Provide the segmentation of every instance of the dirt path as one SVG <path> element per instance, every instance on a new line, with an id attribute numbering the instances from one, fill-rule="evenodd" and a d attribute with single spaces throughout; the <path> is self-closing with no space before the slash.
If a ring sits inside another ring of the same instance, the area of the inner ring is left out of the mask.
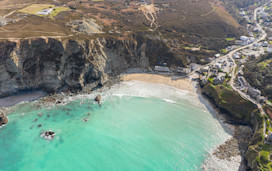
<path id="1" fill-rule="evenodd" d="M 212 8 L 212 10 L 205 14 L 199 15 L 202 17 L 206 16 L 215 11 L 216 8 L 214 7 L 215 3 L 215 1 L 214 1 L 211 6 Z"/>
<path id="2" fill-rule="evenodd" d="M 17 11 L 18 10 L 14 10 L 9 13 L 3 16 L 5 18 L 11 15 Z"/>
<path id="3" fill-rule="evenodd" d="M 159 10 L 159 8 L 155 7 L 153 3 L 150 5 L 141 5 L 138 10 L 142 12 L 146 18 L 147 20 L 151 22 L 151 28 L 152 28 L 154 24 L 155 26 L 154 30 L 158 28 L 158 23 L 156 22 L 157 18 L 157 13 Z"/>
<path id="4" fill-rule="evenodd" d="M 41 38 L 45 39 L 50 38 L 57 39 L 66 38 L 74 36 L 73 34 L 69 34 L 71 35 L 59 36 L 35 36 L 31 37 L 19 38 L 14 37 L 4 38 L 0 38 L 0 40 L 6 40 L 13 41 L 17 41 L 25 39 L 34 39 Z"/>

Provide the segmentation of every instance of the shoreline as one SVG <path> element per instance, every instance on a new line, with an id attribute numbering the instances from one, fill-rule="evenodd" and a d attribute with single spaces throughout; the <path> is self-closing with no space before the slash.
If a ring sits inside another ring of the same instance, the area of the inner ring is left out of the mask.
<path id="1" fill-rule="evenodd" d="M 231 137 L 221 144 L 214 148 L 212 152 L 210 152 L 204 162 L 203 161 L 202 169 L 206 170 L 231 169 L 227 166 L 232 166 L 231 170 L 245 170 L 246 166 L 244 159 L 245 152 L 247 148 L 247 144 L 253 133 L 251 127 L 237 124 L 231 124 L 232 119 L 227 114 L 220 112 L 220 109 L 215 106 L 208 98 L 203 95 L 200 87 L 194 82 L 188 79 L 188 78 L 173 80 L 171 76 L 165 76 L 156 74 L 140 73 L 134 73 L 132 74 L 125 74 L 121 76 L 121 81 L 141 81 L 150 83 L 161 84 L 169 86 L 176 88 L 180 90 L 184 90 L 198 95 L 198 99 L 202 102 L 213 116 L 219 121 L 226 132 L 230 133 Z M 222 168 L 215 168 L 214 162 L 219 163 Z"/>
<path id="2" fill-rule="evenodd" d="M 193 82 L 187 78 L 179 79 L 172 79 L 175 77 L 171 76 L 166 76 L 158 74 L 146 73 L 133 73 L 129 74 L 122 74 L 120 80 L 121 81 L 139 81 L 157 84 L 160 84 L 170 86 L 176 88 L 180 90 L 184 90 L 188 91 L 192 93 L 197 93 L 196 91 L 196 87 L 194 87 Z"/>
<path id="3" fill-rule="evenodd" d="M 226 163 L 231 165 L 235 165 L 237 170 L 240 168 L 244 168 L 244 163 L 240 163 L 239 160 L 243 160 L 243 155 L 239 148 L 239 139 L 243 139 L 242 136 L 243 132 L 238 135 L 236 133 L 240 131 L 239 125 L 234 125 L 226 123 L 230 118 L 225 114 L 221 113 L 218 108 L 211 103 L 206 97 L 202 95 L 200 87 L 196 83 L 192 81 L 187 78 L 177 79 L 173 79 L 173 76 L 166 76 L 157 74 L 143 73 L 133 73 L 125 74 L 120 74 L 119 79 L 113 80 L 110 85 L 106 85 L 99 89 L 91 92 L 89 92 L 94 94 L 110 88 L 112 84 L 113 85 L 117 84 L 121 82 L 132 81 L 138 81 L 169 86 L 175 88 L 192 93 L 197 95 L 199 100 L 204 104 L 209 111 L 220 123 L 227 133 L 228 133 L 232 136 L 221 144 L 220 144 L 211 151 L 207 153 L 209 153 L 206 158 L 203 162 L 202 169 L 214 169 L 210 166 L 215 166 L 212 162 L 220 162 Z M 37 101 L 39 105 L 49 106 L 54 105 L 61 105 L 66 104 L 63 100 L 67 98 L 87 93 L 83 90 L 76 93 L 60 93 L 51 95 L 47 95 L 34 98 L 36 99 L 26 100 L 29 98 L 28 94 L 19 94 L 20 97 L 24 100 L 12 105 L 10 105 L 7 107 L 0 107 L 0 111 L 2 111 L 5 113 L 13 106 L 22 102 Z M 14 98 L 18 95 L 6 97 L 9 98 Z M 228 151 L 225 151 L 227 147 Z"/>

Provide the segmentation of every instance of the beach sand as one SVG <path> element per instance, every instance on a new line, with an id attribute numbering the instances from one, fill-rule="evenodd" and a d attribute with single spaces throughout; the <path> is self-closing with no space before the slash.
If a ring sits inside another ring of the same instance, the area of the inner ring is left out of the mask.
<path id="1" fill-rule="evenodd" d="M 197 91 L 196 84 L 190 80 L 186 78 L 178 79 L 174 79 L 170 76 L 165 76 L 156 74 L 138 73 L 132 74 L 124 74 L 120 76 L 120 81 L 139 81 L 157 84 L 161 84 L 174 87 L 181 90 L 185 90 L 200 95 Z M 211 152 L 209 157 L 206 160 L 202 167 L 205 170 L 219 169 L 217 168 L 213 168 L 215 162 L 225 163 L 224 166 L 231 165 L 233 166 L 232 170 L 237 170 L 239 169 L 242 158 L 240 155 L 222 158 L 218 158 L 215 152 L 220 153 L 219 147 L 225 144 L 228 140 L 216 148 Z M 8 97 L 0 99 L 0 109 L 5 109 L 3 107 L 8 106 L 12 106 L 23 101 L 31 101 L 39 98 L 45 96 L 44 92 L 38 91 L 29 92 L 22 94 Z M 226 118 L 222 115 L 213 110 L 216 116 L 221 122 L 223 126 L 229 130 L 233 135 L 237 126 L 229 125 L 225 123 Z M 207 100 L 205 106 L 213 106 Z M 239 149 L 233 149 L 229 151 L 234 151 Z M 204 96 L 202 100 L 205 101 Z M 49 99 L 52 96 L 48 96 Z M 51 103 L 54 104 L 56 103 Z"/>
<path id="2" fill-rule="evenodd" d="M 158 84 L 162 84 L 174 87 L 182 90 L 186 90 L 191 92 L 196 93 L 196 91 L 195 87 L 192 82 L 188 79 L 186 78 L 173 80 L 171 76 L 166 76 L 155 74 L 137 73 L 133 74 L 130 74 L 122 75 L 121 78 L 122 81 L 133 81 L 133 80 L 146 82 Z"/>
<path id="3" fill-rule="evenodd" d="M 230 125 L 224 122 L 228 119 L 223 115 L 219 113 L 221 112 L 216 111 L 216 107 L 212 105 L 209 101 L 206 101 L 206 98 L 202 97 L 197 90 L 195 83 L 186 78 L 182 79 L 173 80 L 171 76 L 165 76 L 154 74 L 146 74 L 132 74 L 122 75 L 121 78 L 122 81 L 133 81 L 133 80 L 146 82 L 158 84 L 162 84 L 174 87 L 182 90 L 186 90 L 198 94 L 200 99 L 204 102 L 206 106 L 213 108 L 211 112 L 213 113 L 215 117 L 221 120 L 222 126 L 231 133 L 231 138 L 227 140 L 222 144 L 215 148 L 209 155 L 206 159 L 202 166 L 202 170 L 237 170 L 245 168 L 244 163 L 241 164 L 242 160 L 242 156 L 240 154 L 240 150 L 238 147 L 241 142 L 239 142 L 233 137 L 234 133 L 242 127 L 247 130 L 251 128 L 240 126 Z M 231 149 L 227 150 L 230 152 L 221 151 L 224 146 L 228 147 L 230 141 L 235 141 L 231 143 Z M 230 155 L 229 153 L 235 153 L 235 155 Z M 214 164 L 216 163 L 220 163 L 220 165 Z M 242 136 L 236 135 L 241 138 Z M 243 132 L 245 131 L 240 131 Z"/>

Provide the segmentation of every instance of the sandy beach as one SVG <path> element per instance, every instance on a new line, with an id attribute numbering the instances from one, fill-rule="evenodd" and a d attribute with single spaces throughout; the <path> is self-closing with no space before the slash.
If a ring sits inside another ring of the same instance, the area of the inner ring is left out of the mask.
<path id="1" fill-rule="evenodd" d="M 232 134 L 230 139 L 229 139 L 224 143 L 215 148 L 213 152 L 209 156 L 203 164 L 203 170 L 216 170 L 220 169 L 227 170 L 235 170 L 244 169 L 244 163 L 242 163 L 242 158 L 241 153 L 243 153 L 245 149 L 240 149 L 238 148 L 242 146 L 245 148 L 246 145 L 242 142 L 247 142 L 249 138 L 237 134 L 237 132 L 244 133 L 250 131 L 250 128 L 243 126 L 239 126 L 231 125 L 224 123 L 227 119 L 224 115 L 217 113 L 219 111 L 214 110 L 216 107 L 211 104 L 204 97 L 200 96 L 202 100 L 206 102 L 206 106 L 212 106 L 213 110 L 215 117 L 219 119 L 224 127 Z M 138 74 L 132 74 L 122 75 L 121 78 L 122 81 L 133 81 L 133 80 L 146 82 L 158 84 L 162 84 L 174 87 L 182 90 L 186 90 L 197 94 L 197 89 L 194 83 L 190 80 L 186 78 L 182 79 L 173 80 L 171 76 L 167 76 L 152 74 L 136 73 Z M 219 167 L 213 163 L 221 163 Z M 227 146 L 228 152 L 224 151 Z M 237 139 L 242 139 L 243 141 L 238 141 Z M 229 166 L 233 166 L 230 169 Z M 216 168 L 221 167 L 223 168 Z"/>
<path id="2" fill-rule="evenodd" d="M 240 130 L 238 132 L 244 133 L 246 131 L 241 131 L 241 129 L 238 129 L 239 126 L 230 125 L 224 122 L 227 120 L 224 115 L 219 114 L 216 110 L 215 106 L 214 106 L 203 97 L 199 96 L 200 100 L 204 101 L 206 106 L 208 106 L 215 117 L 220 120 L 221 124 L 226 130 L 230 130 L 231 134 L 233 134 L 230 139 L 226 140 L 226 142 L 222 144 L 217 147 L 211 152 L 206 160 L 203 164 L 202 168 L 205 170 L 220 169 L 213 167 L 219 167 L 213 163 L 222 163 L 221 167 L 226 169 L 228 165 L 234 166 L 230 169 L 237 170 L 244 167 L 243 164 L 241 166 L 242 157 L 240 154 L 242 149 L 239 149 L 239 144 L 241 147 L 241 142 L 238 142 L 236 139 L 243 137 L 239 135 L 235 136 L 234 131 Z M 170 86 L 181 90 L 185 90 L 200 95 L 197 91 L 196 84 L 190 80 L 186 78 L 175 79 L 175 77 L 159 75 L 158 74 L 138 73 L 131 74 L 124 74 L 120 76 L 120 81 L 139 81 L 156 84 L 160 84 Z M 0 99 L 0 108 L 5 109 L 2 107 L 12 106 L 23 101 L 30 101 L 38 99 L 45 96 L 45 93 L 41 91 L 33 91 L 22 94 L 12 96 Z M 40 103 L 44 103 L 48 100 L 51 105 L 55 105 L 58 100 L 62 101 L 66 96 L 61 94 L 58 94 L 54 96 L 46 96 L 45 98 L 41 99 Z M 228 152 L 224 151 L 227 147 Z M 247 140 L 247 138 L 242 138 L 245 139 Z"/>
<path id="3" fill-rule="evenodd" d="M 121 77 L 121 81 L 133 81 L 133 80 L 146 82 L 158 84 L 162 84 L 174 87 L 182 90 L 186 90 L 194 93 L 196 92 L 195 88 L 193 84 L 190 80 L 186 78 L 173 80 L 171 76 L 166 76 L 155 74 L 137 73 L 133 74 L 129 74 L 123 75 Z"/>

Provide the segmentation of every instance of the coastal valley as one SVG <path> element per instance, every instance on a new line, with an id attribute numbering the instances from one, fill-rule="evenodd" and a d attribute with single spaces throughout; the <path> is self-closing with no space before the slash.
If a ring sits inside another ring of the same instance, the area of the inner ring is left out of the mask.
<path id="1" fill-rule="evenodd" d="M 44 147 L 44 142 L 55 142 L 54 148 L 62 145 L 67 148 L 65 138 L 74 140 L 78 136 L 64 126 L 69 123 L 76 129 L 79 115 L 81 117 L 80 122 L 89 125 L 78 130 L 84 140 L 92 141 L 93 149 L 98 155 L 90 157 L 88 153 L 82 153 L 92 165 L 81 169 L 86 170 L 96 167 L 95 163 L 103 159 L 99 154 L 114 152 L 114 147 L 125 154 L 117 153 L 117 158 L 103 169 L 131 169 L 132 166 L 140 170 L 159 169 L 182 170 L 182 162 L 186 163 L 183 169 L 209 170 L 209 163 L 205 165 L 202 157 L 195 166 L 188 161 L 182 161 L 182 155 L 192 153 L 188 151 L 175 154 L 173 149 L 184 150 L 183 145 L 197 142 L 192 137 L 192 142 L 180 143 L 184 141 L 175 130 L 182 132 L 185 128 L 196 132 L 201 129 L 207 132 L 202 134 L 210 138 L 202 140 L 205 148 L 196 143 L 197 147 L 205 150 L 202 155 L 210 154 L 213 162 L 218 161 L 218 166 L 213 166 L 215 170 L 272 170 L 272 14 L 272 1 L 268 0 L 178 0 L 141 0 L 137 1 L 123 0 L 0 0 L 0 144 L 6 144 L 8 132 L 21 126 L 22 122 L 15 117 L 26 117 L 27 128 L 36 133 L 40 130 L 40 138 L 44 140 L 39 147 Z M 209 113 L 208 121 L 214 124 L 212 130 L 219 126 L 218 132 L 208 129 L 208 123 L 196 125 L 195 128 L 187 127 L 188 121 L 196 116 L 203 117 L 202 111 Z M 158 116 L 163 120 L 173 116 L 166 124 L 150 115 L 153 111 L 148 108 L 148 103 L 156 106 Z M 24 170 L 37 168 L 39 164 L 25 165 L 19 163 L 18 168 Z M 181 95 L 177 90 L 170 88 L 168 93 L 161 83 L 190 93 Z M 181 111 L 180 115 L 185 118 L 184 112 L 190 111 L 193 115 L 184 122 L 176 112 Z M 98 140 L 98 144 L 84 136 L 90 132 Z M 128 153 L 133 155 L 126 158 L 127 165 L 117 165 Z M 150 156 L 143 151 L 152 146 L 152 142 L 157 145 L 151 151 Z M 49 159 L 51 166 L 40 166 L 46 170 L 55 165 L 54 160 Z M 185 97 L 188 96 L 201 105 L 197 106 Z M 144 119 L 135 118 L 138 109 Z M 135 83 L 134 80 L 151 83 L 149 85 Z M 122 125 L 130 131 L 128 135 L 121 129 Z M 161 99 L 169 103 L 170 107 L 155 99 Z M 224 162 L 234 168 L 220 167 Z M 23 99 L 25 94 L 32 94 L 30 99 Z M 72 117 L 76 122 L 71 123 L 66 117 Z M 63 132 L 49 129 L 50 125 L 54 129 L 63 129 Z M 227 139 L 214 138 L 222 134 Z M 139 133 L 134 137 L 130 137 L 133 131 Z M 140 145 L 134 149 L 127 144 Z M 157 148 L 162 148 L 163 153 L 156 152 Z M 0 166 L 12 169 L 6 163 Z M 186 127 L 181 127 L 179 123 L 185 122 Z M 135 141 L 125 142 L 124 137 Z M 127 96 L 143 98 L 127 99 Z M 18 136 L 20 141 L 25 142 L 24 138 Z M 118 146 L 119 139 L 124 148 Z M 11 150 L 8 155 L 17 154 Z M 133 108 L 133 116 L 128 115 Z M 145 132 L 140 128 L 145 128 L 150 131 Z M 146 111 L 137 106 L 143 105 Z M 115 115 L 106 115 L 112 111 Z M 83 144 L 75 140 L 78 146 Z M 162 159 L 161 169 L 158 163 Z M 137 125 L 132 119 L 142 124 Z M 140 141 L 147 142 L 147 147 Z M 48 152 L 41 152 L 43 157 Z M 183 107 L 188 103 L 189 109 Z M 22 162 L 24 157 L 18 155 Z M 119 103 L 125 106 L 116 107 Z M 216 144 L 210 144 L 209 139 Z M 89 102 L 90 96 L 94 101 Z M 153 122 L 161 126 L 152 125 Z M 108 131 L 115 136 L 108 135 Z M 136 161 L 132 165 L 129 161 Z M 111 117 L 103 120 L 102 117 Z M 202 137 L 198 131 L 197 136 Z M 140 161 L 141 154 L 144 159 Z M 214 132 L 208 135 L 208 131 Z"/>

